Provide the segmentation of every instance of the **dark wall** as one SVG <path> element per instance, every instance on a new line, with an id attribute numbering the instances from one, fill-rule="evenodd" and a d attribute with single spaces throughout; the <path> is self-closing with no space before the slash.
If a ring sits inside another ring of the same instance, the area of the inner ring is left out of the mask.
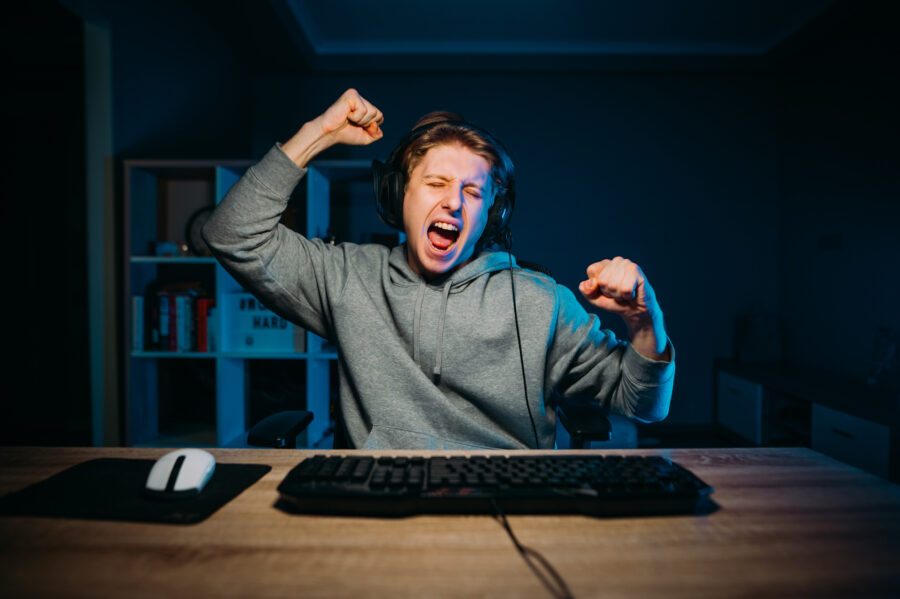
<path id="1" fill-rule="evenodd" d="M 37 0 L 8 7 L 3 22 L 4 83 L 4 146 L 7 150 L 3 163 L 4 239 L 3 281 L 4 293 L 4 385 L 0 413 L 0 444 L 77 445 L 90 444 L 90 387 L 88 363 L 84 165 L 82 24 L 79 18 L 52 0 Z"/>
<path id="2" fill-rule="evenodd" d="M 421 114 L 437 109 L 453 110 L 493 131 L 506 144 L 517 165 L 517 205 L 512 222 L 515 255 L 547 265 L 561 282 L 574 289 L 590 263 L 620 254 L 639 263 L 658 293 L 678 356 L 678 376 L 669 423 L 710 423 L 712 416 L 712 366 L 714 357 L 732 354 L 732 316 L 758 306 L 777 310 L 777 186 L 774 82 L 769 76 L 748 74 L 492 74 L 476 75 L 362 75 L 267 78 L 258 81 L 255 99 L 253 153 L 257 158 L 276 141 L 285 141 L 303 122 L 320 114 L 345 88 L 353 86 L 385 112 L 385 140 L 371 147 L 332 149 L 328 156 L 383 158 Z M 625 331 L 617 317 L 600 315 L 604 324 L 621 334 Z M 363 217 L 378 221 L 373 208 Z"/>
<path id="3" fill-rule="evenodd" d="M 212 25 L 206 11 L 215 7 L 195 7 L 193 2 L 173 0 L 118 2 L 114 0 L 59 0 L 85 20 L 109 28 L 112 54 L 113 147 L 117 159 L 132 158 L 244 158 L 249 150 L 252 83 L 246 62 Z"/>
<path id="4" fill-rule="evenodd" d="M 91 444 L 91 392 L 88 330 L 85 175 L 84 21 L 109 27 L 113 59 L 112 86 L 114 159 L 137 157 L 247 157 L 250 137 L 250 84 L 245 65 L 190 5 L 172 0 L 126 3 L 103 0 L 37 0 L 10 7 L 3 22 L 3 51 L 7 77 L 4 98 L 8 150 L 12 157 L 4 163 L 7 224 L 5 289 L 17 291 L 15 314 L 7 325 L 7 338 L 13 341 L 4 370 L 10 376 L 0 419 L 0 444 L 84 445 Z"/>
<path id="5" fill-rule="evenodd" d="M 780 290 L 788 331 L 789 358 L 860 378 L 870 370 L 874 340 L 879 327 L 890 327 L 896 336 L 900 330 L 900 154 L 897 138 L 900 133 L 900 91 L 896 84 L 899 53 L 896 10 L 890 2 L 844 3 L 820 29 L 795 41 L 784 53 L 778 69 L 778 135 L 779 185 L 782 201 Z M 898 383 L 897 370 L 887 376 Z"/>
<path id="6" fill-rule="evenodd" d="M 116 4 L 112 14 L 113 70 L 114 86 L 114 147 L 118 157 L 189 158 L 237 158 L 247 156 L 250 130 L 250 80 L 245 66 L 226 43 L 206 25 L 205 15 L 195 13 L 187 3 L 172 0 Z"/>

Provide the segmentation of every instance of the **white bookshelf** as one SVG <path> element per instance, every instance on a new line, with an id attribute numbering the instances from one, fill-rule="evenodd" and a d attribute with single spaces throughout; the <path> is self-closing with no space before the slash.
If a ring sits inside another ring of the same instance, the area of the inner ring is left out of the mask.
<path id="1" fill-rule="evenodd" d="M 124 359 L 125 381 L 125 439 L 127 445 L 151 446 L 244 446 L 248 429 L 253 423 L 248 422 L 248 364 L 253 360 L 281 360 L 302 361 L 305 367 L 305 397 L 296 400 L 316 415 L 306 434 L 311 441 L 321 440 L 329 425 L 330 369 L 338 354 L 316 335 L 305 331 L 305 351 L 268 351 L 229 346 L 225 332 L 235 318 L 226 311 L 225 295 L 244 290 L 211 256 L 153 256 L 153 240 L 181 241 L 179 234 L 190 214 L 201 207 L 218 203 L 252 163 L 245 161 L 203 161 L 129 160 L 124 162 L 123 246 L 125 251 L 123 328 L 128 352 Z M 132 296 L 144 294 L 150 281 L 181 281 L 199 280 L 216 304 L 211 325 L 218 331 L 217 344 L 207 352 L 193 351 L 177 352 L 152 349 L 132 349 Z M 331 228 L 331 189 L 333 182 L 365 180 L 370 174 L 368 161 L 323 161 L 311 163 L 305 181 L 305 236 L 318 238 Z M 164 381 L 170 372 L 182 368 L 198 369 L 213 382 L 212 398 L 207 387 L 178 388 L 179 396 L 200 402 L 189 417 L 175 417 L 162 427 L 160 412 L 167 406 Z"/>

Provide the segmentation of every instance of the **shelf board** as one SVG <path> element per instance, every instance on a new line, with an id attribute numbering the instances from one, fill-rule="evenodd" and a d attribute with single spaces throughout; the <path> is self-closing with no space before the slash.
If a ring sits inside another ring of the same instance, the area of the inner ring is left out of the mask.
<path id="1" fill-rule="evenodd" d="M 271 352 L 257 351 L 250 352 L 248 351 L 240 351 L 238 352 L 223 352 L 220 356 L 224 358 L 241 359 L 306 359 L 337 360 L 337 353 L 296 353 L 275 351 Z"/>
<path id="2" fill-rule="evenodd" d="M 212 257 L 180 256 L 176 257 L 141 256 L 131 256 L 130 260 L 132 264 L 216 264 L 216 259 Z"/>
<path id="3" fill-rule="evenodd" d="M 319 171 L 327 177 L 330 182 L 342 181 L 371 183 L 372 173 L 372 162 L 367 160 L 314 160 L 308 166 Z"/>
<path id="4" fill-rule="evenodd" d="M 186 352 L 158 351 L 135 351 L 133 350 L 130 355 L 135 358 L 147 358 L 152 359 L 167 358 L 174 358 L 178 359 L 189 358 L 214 358 L 218 355 L 214 352 L 198 352 L 194 351 Z"/>
<path id="5" fill-rule="evenodd" d="M 157 359 L 179 359 L 212 358 L 220 357 L 231 359 L 304 359 L 337 360 L 337 353 L 301 353 L 274 351 L 268 352 L 263 351 L 225 352 L 182 352 L 160 351 L 132 351 L 130 356 L 134 358 Z"/>

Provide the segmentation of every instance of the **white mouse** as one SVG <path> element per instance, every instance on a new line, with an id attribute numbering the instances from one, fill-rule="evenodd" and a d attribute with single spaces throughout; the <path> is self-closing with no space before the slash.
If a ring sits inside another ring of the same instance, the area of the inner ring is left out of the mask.
<path id="1" fill-rule="evenodd" d="M 157 460 L 153 466 L 148 476 L 145 487 L 146 492 L 155 497 L 167 499 L 182 499 L 196 496 L 203 490 L 211 478 L 215 468 L 215 459 L 213 455 L 201 449 L 189 448 L 176 450 L 166 454 Z"/>

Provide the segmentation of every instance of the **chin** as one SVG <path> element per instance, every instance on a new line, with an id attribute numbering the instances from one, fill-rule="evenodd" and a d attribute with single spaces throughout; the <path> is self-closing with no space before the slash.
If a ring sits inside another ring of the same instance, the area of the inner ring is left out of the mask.
<path id="1" fill-rule="evenodd" d="M 471 260 L 473 252 L 472 249 L 460 251 L 454 246 L 443 252 L 436 249 L 426 240 L 425 244 L 420 252 L 418 252 L 417 258 L 422 271 L 423 276 L 432 277 L 432 278 L 444 275 L 458 268 Z"/>

